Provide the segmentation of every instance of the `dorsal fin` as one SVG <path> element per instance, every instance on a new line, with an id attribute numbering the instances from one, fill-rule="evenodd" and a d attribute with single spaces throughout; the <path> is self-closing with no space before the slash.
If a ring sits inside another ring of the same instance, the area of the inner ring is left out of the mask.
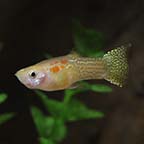
<path id="1" fill-rule="evenodd" d="M 81 56 L 74 50 L 72 50 L 68 56 L 73 57 L 71 58 L 76 58 Z"/>

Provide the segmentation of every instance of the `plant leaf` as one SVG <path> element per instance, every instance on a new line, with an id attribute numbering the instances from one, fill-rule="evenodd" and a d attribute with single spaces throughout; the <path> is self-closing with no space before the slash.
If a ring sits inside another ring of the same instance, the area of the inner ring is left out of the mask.
<path id="1" fill-rule="evenodd" d="M 8 113 L 4 114 L 1 114 L 0 117 L 0 125 L 1 125 L 11 119 L 15 114 L 13 113 Z"/>
<path id="2" fill-rule="evenodd" d="M 98 111 L 92 110 L 91 110 L 88 108 L 82 103 L 77 100 L 73 99 L 74 100 L 71 100 L 67 106 L 66 110 L 65 111 L 65 116 L 68 121 L 74 121 L 86 119 L 97 118 L 101 118 L 105 115 L 103 113 Z"/>
<path id="3" fill-rule="evenodd" d="M 61 116 L 61 114 L 63 111 L 64 107 L 63 103 L 55 100 L 49 99 L 47 95 L 43 92 L 39 91 L 36 91 L 37 94 L 43 103 L 48 112 L 50 112 L 52 116 L 57 117 Z"/>
<path id="4" fill-rule="evenodd" d="M 0 96 L 0 103 L 2 103 L 7 99 L 8 95 L 4 93 L 1 93 Z"/>
<path id="5" fill-rule="evenodd" d="M 112 92 L 112 88 L 108 86 L 99 84 L 93 84 L 95 85 L 91 85 L 91 90 L 95 92 L 99 92 L 104 93 Z"/>
<path id="6" fill-rule="evenodd" d="M 57 141 L 61 141 L 65 137 L 66 133 L 66 127 L 65 127 L 63 119 L 58 118 L 54 117 L 48 117 L 43 114 L 37 107 L 33 107 L 31 108 L 32 112 L 32 115 L 37 128 L 39 134 L 42 139 L 41 140 L 41 144 L 43 141 L 43 143 L 47 141 L 48 140 L 53 142 Z"/>
<path id="7" fill-rule="evenodd" d="M 65 104 L 70 102 L 70 101 L 72 97 L 73 96 L 79 93 L 81 93 L 85 91 L 86 91 L 86 89 L 82 89 L 76 88 L 78 89 L 66 89 L 64 92 L 64 102 Z"/>
<path id="8" fill-rule="evenodd" d="M 65 124 L 64 120 L 60 118 L 55 118 L 55 122 L 53 126 L 53 130 L 50 136 L 54 141 L 59 142 L 63 140 L 65 138 L 67 130 Z"/>
<path id="9" fill-rule="evenodd" d="M 78 84 L 81 86 L 76 89 L 66 89 L 64 95 L 64 103 L 67 103 L 71 100 L 72 96 L 76 95 L 76 94 L 84 92 L 90 90 L 91 86 L 92 85 L 86 82 L 83 81 Z"/>
<path id="10" fill-rule="evenodd" d="M 64 107 L 63 103 L 55 100 L 48 100 L 47 102 L 49 103 L 45 104 L 45 106 L 49 112 L 50 112 L 52 116 L 57 117 L 61 117 L 61 116 L 63 112 Z"/>
<path id="11" fill-rule="evenodd" d="M 71 100 L 72 96 L 77 94 L 80 93 L 90 90 L 91 90 L 95 92 L 102 92 L 100 93 L 104 92 L 102 93 L 108 92 L 112 92 L 112 88 L 108 86 L 100 84 L 89 84 L 88 82 L 82 81 L 80 84 L 80 88 L 74 89 L 69 89 L 65 90 L 64 99 L 64 103 L 67 103 Z"/>
<path id="12" fill-rule="evenodd" d="M 45 122 L 46 120 L 44 114 L 36 107 L 31 107 L 32 116 L 34 120 L 36 126 L 39 134 L 41 137 L 48 137 L 47 133 L 46 132 L 47 128 Z"/>
<path id="13" fill-rule="evenodd" d="M 41 137 L 39 140 L 40 142 L 40 144 L 57 144 L 54 142 L 50 139 Z"/>
<path id="14" fill-rule="evenodd" d="M 91 56 L 93 57 L 98 56 L 103 56 L 101 55 L 100 54 L 103 54 L 101 48 L 103 47 L 104 43 L 104 39 L 102 33 L 95 31 L 94 29 L 86 28 L 79 23 L 78 21 L 74 21 L 74 39 L 75 47 L 79 53 L 85 56 Z M 100 55 L 96 55 L 96 53 L 99 53 L 99 54 Z M 98 52 L 102 52 L 100 53 Z"/>

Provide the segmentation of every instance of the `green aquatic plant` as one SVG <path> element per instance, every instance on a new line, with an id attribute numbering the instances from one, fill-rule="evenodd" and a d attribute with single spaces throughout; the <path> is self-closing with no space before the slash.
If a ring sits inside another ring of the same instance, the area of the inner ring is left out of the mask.
<path id="1" fill-rule="evenodd" d="M 60 142 L 66 137 L 67 131 L 66 123 L 69 122 L 74 122 L 79 120 L 90 119 L 102 118 L 104 115 L 101 111 L 92 110 L 89 108 L 83 103 L 78 100 L 74 97 L 77 94 L 81 94 L 87 91 L 91 91 L 99 93 L 107 93 L 112 91 L 112 89 L 108 86 L 100 84 L 91 84 L 87 82 L 84 81 L 80 83 L 80 87 L 76 89 L 68 89 L 64 91 L 64 94 L 63 101 L 59 101 L 51 99 L 43 92 L 39 91 L 35 91 L 39 98 L 42 102 L 49 115 L 44 114 L 38 107 L 34 106 L 31 107 L 32 116 L 38 132 L 40 144 L 56 144 Z M 94 57 L 98 57 L 103 56 L 104 52 L 104 51 L 101 50 L 103 46 L 104 42 L 102 34 L 92 29 L 88 29 L 81 25 L 80 24 L 79 22 L 75 21 L 74 24 L 74 38 L 75 48 L 76 52 L 84 56 Z M 47 58 L 51 55 L 46 55 Z"/>
<path id="2" fill-rule="evenodd" d="M 73 30 L 73 36 L 75 48 L 73 49 L 75 49 L 77 53 L 81 54 L 82 56 L 95 57 L 102 57 L 104 55 L 104 51 L 102 51 L 102 49 L 104 45 L 105 41 L 104 43 L 104 37 L 102 33 L 95 30 L 91 28 L 87 28 L 82 25 L 81 25 L 79 21 L 74 20 L 73 23 L 74 23 Z"/>
<path id="3" fill-rule="evenodd" d="M 69 90 L 65 90 L 64 94 L 64 98 L 62 102 L 55 100 L 49 99 L 49 97 L 44 93 L 40 91 L 36 91 L 36 95 L 37 94 L 44 105 L 46 109 L 50 114 L 50 116 L 45 115 L 38 107 L 33 106 L 31 109 L 33 118 L 37 128 L 40 138 L 40 140 L 39 138 L 41 144 L 55 144 L 61 141 L 65 138 L 67 132 L 66 123 L 67 122 L 72 122 L 80 120 L 95 118 L 101 118 L 105 115 L 103 113 L 95 110 L 92 110 L 88 108 L 81 102 L 74 98 L 73 96 L 79 93 L 81 93 L 85 91 L 91 90 L 95 92 L 98 88 L 97 85 L 92 85 L 85 83 L 87 86 L 87 88 L 85 89 Z M 105 86 L 100 86 L 98 92 L 110 92 L 111 90 L 109 87 Z"/>
<path id="4" fill-rule="evenodd" d="M 14 115 L 14 113 L 3 113 L 5 114 L 0 114 L 0 125 L 1 125 L 11 119 Z M 3 93 L 1 93 L 0 96 L 0 104 L 4 103 L 6 100 L 8 96 L 7 94 Z"/>
<path id="5" fill-rule="evenodd" d="M 46 109 L 50 114 L 50 116 L 45 115 L 38 107 L 34 106 L 31 109 L 33 118 L 39 134 L 40 138 L 40 140 L 39 138 L 41 144 L 55 144 L 61 141 L 65 138 L 67 132 L 66 123 L 68 122 L 72 122 L 80 120 L 95 118 L 101 118 L 105 115 L 103 113 L 95 110 L 92 110 L 86 107 L 83 103 L 79 101 L 75 98 L 73 96 L 78 93 L 81 93 L 85 91 L 85 89 L 80 89 L 78 90 L 65 90 L 64 94 L 64 98 L 62 102 L 60 101 L 50 99 L 46 94 L 40 91 L 35 91 L 44 105 Z M 109 87 L 106 87 L 105 91 L 103 88 L 103 92 L 109 92 L 110 90 L 111 89 L 106 89 Z M 89 87 L 91 89 L 86 89 L 88 90 L 92 89 Z"/>

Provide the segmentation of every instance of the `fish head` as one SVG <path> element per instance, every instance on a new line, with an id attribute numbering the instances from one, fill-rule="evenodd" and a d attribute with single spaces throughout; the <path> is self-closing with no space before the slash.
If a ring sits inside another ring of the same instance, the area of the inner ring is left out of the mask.
<path id="1" fill-rule="evenodd" d="M 46 78 L 46 74 L 43 68 L 41 67 L 36 66 L 34 65 L 35 66 L 30 66 L 22 69 L 16 72 L 15 76 L 19 79 L 18 80 L 28 88 L 33 89 L 39 89 L 43 84 Z"/>

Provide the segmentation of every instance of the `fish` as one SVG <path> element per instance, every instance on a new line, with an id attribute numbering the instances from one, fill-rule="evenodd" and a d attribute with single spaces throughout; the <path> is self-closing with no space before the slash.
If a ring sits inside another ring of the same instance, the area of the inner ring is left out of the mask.
<path id="1" fill-rule="evenodd" d="M 52 91 L 63 90 L 73 88 L 77 88 L 77 83 L 84 80 L 99 79 L 103 79 L 108 81 L 113 84 L 118 86 L 121 87 L 125 85 L 128 74 L 128 69 L 129 69 L 128 65 L 127 54 L 127 48 L 130 47 L 130 43 L 126 45 L 122 45 L 116 48 L 109 51 L 102 57 L 97 58 L 91 57 L 84 57 L 75 52 L 74 51 L 64 56 L 55 57 L 50 59 L 47 59 L 22 69 L 18 70 L 15 74 L 15 75 L 21 83 L 25 86 L 30 89 L 36 89 L 46 91 Z"/>

